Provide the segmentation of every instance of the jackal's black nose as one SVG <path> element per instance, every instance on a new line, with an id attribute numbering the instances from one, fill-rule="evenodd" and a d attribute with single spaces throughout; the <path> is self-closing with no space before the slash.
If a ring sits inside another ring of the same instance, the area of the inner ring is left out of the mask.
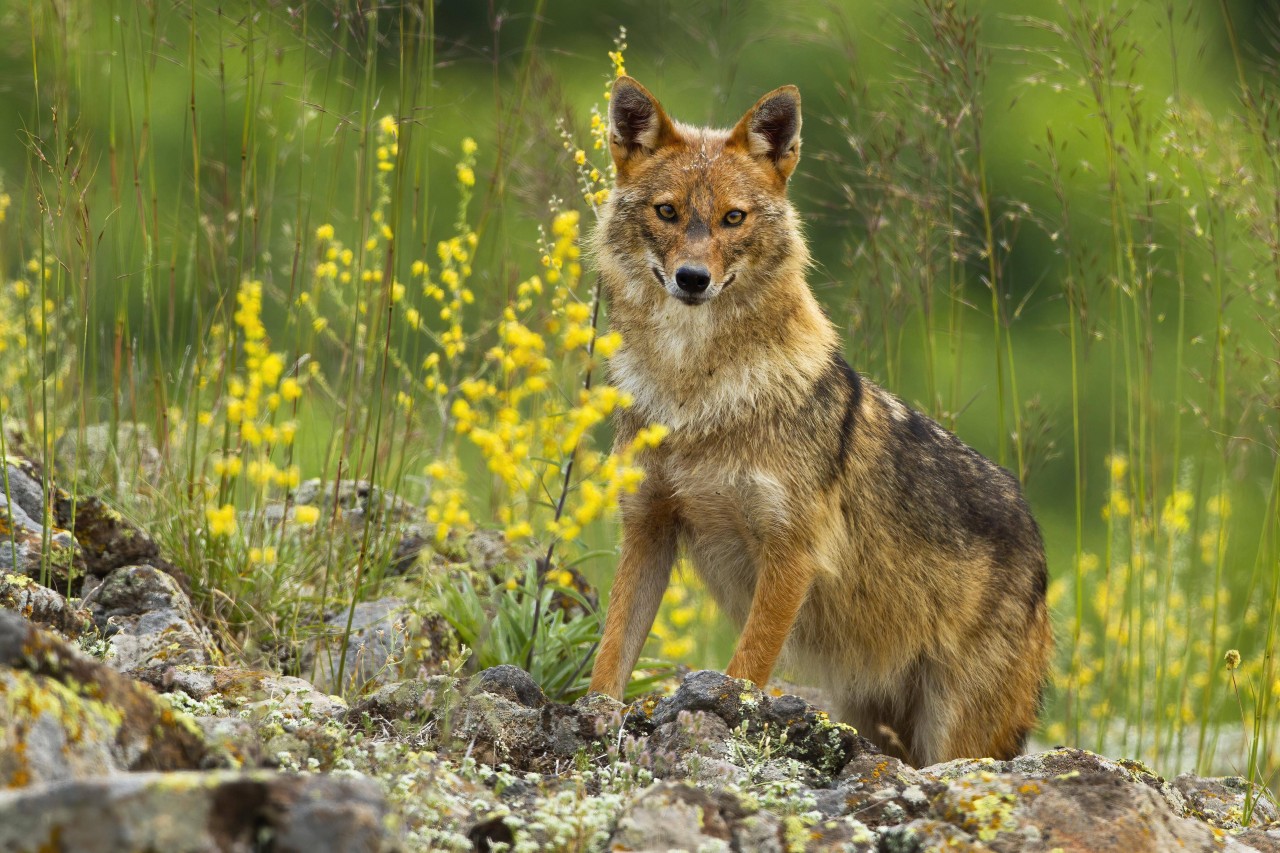
<path id="1" fill-rule="evenodd" d="M 699 266 L 682 266 L 677 271 L 675 275 L 676 282 L 680 289 L 690 294 L 699 294 L 706 290 L 711 281 L 710 273 L 704 268 Z"/>

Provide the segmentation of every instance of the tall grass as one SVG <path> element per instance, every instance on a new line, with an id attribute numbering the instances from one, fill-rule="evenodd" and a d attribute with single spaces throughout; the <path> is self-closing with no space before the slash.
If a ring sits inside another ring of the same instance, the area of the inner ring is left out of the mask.
<path id="1" fill-rule="evenodd" d="M 622 70 L 622 43 L 605 64 L 609 33 L 598 33 L 598 77 L 579 84 L 585 58 L 563 52 L 552 3 L 514 19 L 491 12 L 481 42 L 441 29 L 433 2 L 382 7 L 66 2 L 7 11 L 30 37 L 4 72 L 23 79 L 23 124 L 0 196 L 0 402 L 6 424 L 50 470 L 58 452 L 101 467 L 60 483 L 75 494 L 100 490 L 145 524 L 192 577 L 201 607 L 242 659 L 288 658 L 328 614 L 350 627 L 357 601 L 397 592 L 427 609 L 472 524 L 494 525 L 541 566 L 526 604 L 538 615 L 547 585 L 576 586 L 570 569 L 593 560 L 606 579 L 613 532 L 602 520 L 636 477 L 630 448 L 601 452 L 607 414 L 628 401 L 601 381 L 601 361 L 613 349 L 578 242 L 611 185 L 598 88 Z M 781 34 L 818 59 L 794 68 L 806 95 L 806 161 L 794 190 L 822 263 L 812 280 L 845 332 L 851 360 L 1019 475 L 1047 532 L 1061 655 L 1048 696 L 1042 738 L 1142 757 L 1161 770 L 1230 769 L 1271 782 L 1278 769 L 1275 649 L 1280 578 L 1280 464 L 1277 452 L 1280 346 L 1280 111 L 1270 67 L 1243 48 L 1226 4 L 1188 15 L 1177 3 L 1131 13 L 1065 0 L 1039 17 L 1005 17 L 943 0 L 925 0 L 870 38 L 858 13 L 814 5 Z M 757 71 L 759 10 L 711 20 L 697 11 L 663 26 L 692 28 L 721 60 L 687 73 L 744 103 L 782 79 Z M 679 578 L 661 612 L 654 651 L 702 665 L 722 665 L 733 637 L 713 633 L 718 622 L 696 582 Z M 641 79 L 667 79 L 677 116 L 682 100 L 734 117 L 663 70 L 661 43 L 632 47 Z M 1205 98 L 1202 40 L 1227 45 L 1233 98 Z M 432 540 L 440 558 L 404 577 L 393 574 L 395 549 L 410 526 Z M 148 426 L 159 456 L 140 483 L 133 429 Z M 95 457 L 85 438 L 105 423 L 116 452 Z M 493 613 L 510 578 L 476 578 Z M 346 478 L 374 487 L 364 505 L 338 486 Z"/>

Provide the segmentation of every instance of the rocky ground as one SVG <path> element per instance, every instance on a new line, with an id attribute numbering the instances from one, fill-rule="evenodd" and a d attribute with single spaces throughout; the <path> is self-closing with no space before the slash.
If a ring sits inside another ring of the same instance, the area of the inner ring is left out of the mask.
<path id="1" fill-rule="evenodd" d="M 908 767 L 796 696 L 773 694 L 713 672 L 692 672 L 672 694 L 625 705 L 595 694 L 571 704 L 552 703 L 522 669 L 502 665 L 463 679 L 447 672 L 383 684 L 350 704 L 299 678 L 229 665 L 188 599 L 186 578 L 145 534 L 98 501 L 79 501 L 73 528 L 56 491 L 49 535 L 43 529 L 44 495 L 29 463 L 8 463 L 8 499 L 0 498 L 0 851 L 243 851 L 540 850 L 1157 851 L 1280 851 L 1280 814 L 1264 799 L 1243 829 L 1246 786 L 1241 778 L 1161 777 L 1137 763 L 1061 748 L 1008 761 L 965 760 L 919 769 Z M 386 630 L 402 603 L 385 600 L 362 605 L 350 667 L 374 666 L 406 640 L 402 632 Z M 67 571 L 78 579 L 75 599 L 65 598 Z M 41 575 L 41 548 L 53 549 Z"/>

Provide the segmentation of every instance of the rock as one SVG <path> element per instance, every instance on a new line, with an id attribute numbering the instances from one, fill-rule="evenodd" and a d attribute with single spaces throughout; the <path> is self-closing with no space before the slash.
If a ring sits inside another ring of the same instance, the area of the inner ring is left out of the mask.
<path id="1" fill-rule="evenodd" d="M 879 752 L 874 746 L 849 726 L 831 722 L 825 713 L 792 696 L 770 697 L 749 681 L 734 679 L 715 671 L 699 671 L 688 675 L 674 694 L 658 701 L 648 713 L 641 704 L 640 713 L 628 713 L 628 721 L 636 731 L 649 733 L 675 720 L 681 712 L 702 712 L 716 716 L 732 731 L 744 726 L 744 733 L 754 739 L 770 737 L 777 746 L 780 756 L 796 759 L 829 777 L 834 776 L 855 755 Z"/>
<path id="2" fill-rule="evenodd" d="M 606 719 L 612 717 L 615 729 L 621 724 L 622 716 L 627 709 L 626 705 L 614 698 L 601 693 L 588 693 L 574 702 L 573 706 L 578 712 Z"/>
<path id="3" fill-rule="evenodd" d="M 44 489 L 37 469 L 18 457 L 12 457 L 5 460 L 5 481 L 0 481 L 0 496 L 5 496 L 7 504 L 9 498 L 29 517 L 35 525 L 39 526 L 44 515 L 45 497 Z"/>
<path id="4" fill-rule="evenodd" d="M 55 681 L 40 678 L 25 672 L 0 667 L 0 788 L 18 788 L 37 783 L 98 776 L 125 771 L 127 759 L 117 742 L 118 730 L 122 723 L 119 712 L 107 704 L 85 697 Z"/>
<path id="5" fill-rule="evenodd" d="M 69 479 L 86 476 L 93 478 L 103 478 L 113 472 L 121 482 L 136 482 L 139 478 L 152 481 L 161 468 L 162 457 L 147 425 L 121 420 L 113 429 L 111 423 L 100 423 L 87 426 L 81 435 L 78 430 L 69 430 L 58 439 L 54 447 L 55 464 L 60 474 Z"/>
<path id="6" fill-rule="evenodd" d="M 39 584 L 24 575 L 0 573 L 0 609 L 8 610 L 16 613 L 28 621 L 52 630 L 70 639 L 75 639 L 95 628 L 89 611 L 72 605 L 60 594 Z"/>
<path id="7" fill-rule="evenodd" d="M 70 532 L 54 527 L 49 528 L 47 554 L 45 526 L 39 521 L 44 515 L 38 505 L 34 517 L 15 499 L 12 504 L 0 491 L 0 570 L 7 569 L 32 578 L 47 580 L 50 585 L 66 590 L 70 577 L 77 575 L 84 576 L 84 570 L 79 547 Z M 17 484 L 17 475 L 11 477 L 11 484 Z M 13 465 L 9 465 L 7 469 L 14 473 Z"/>
<path id="8" fill-rule="evenodd" d="M 1280 828 L 1272 828 L 1264 829 L 1251 827 L 1235 836 L 1235 841 L 1249 849 L 1259 851 L 1259 853 L 1280 853 Z"/>
<path id="9" fill-rule="evenodd" d="M 419 729 L 435 713 L 446 713 L 458 697 L 458 680 L 448 676 L 433 676 L 426 679 L 398 682 L 386 685 L 359 700 L 346 715 L 347 722 L 359 725 L 367 716 L 371 719 L 396 724 L 407 724 Z"/>
<path id="10" fill-rule="evenodd" d="M 828 816 L 856 815 L 859 821 L 873 827 L 890 826 L 925 817 L 928 813 L 931 799 L 942 787 L 939 783 L 929 781 L 895 757 L 881 754 L 868 753 L 853 757 L 840 772 L 834 788 L 817 792 L 816 799 L 819 810 Z"/>
<path id="11" fill-rule="evenodd" d="M 20 853 L 52 850 L 85 853 L 125 851 L 163 851 L 174 853 L 268 849 L 312 853 L 376 853 L 400 849 L 396 833 L 388 829 L 389 807 L 375 782 L 362 776 L 291 775 L 257 771 L 223 771 L 214 773 L 147 773 L 43 785 L 19 791 L 0 792 L 0 849 Z"/>
<path id="12" fill-rule="evenodd" d="M 68 643 L 8 612 L 0 612 L 0 720 L 0 780 L 10 787 L 125 770 L 169 770 L 203 767 L 210 754 L 192 718 L 177 712 L 150 689 L 89 658 Z"/>
<path id="13" fill-rule="evenodd" d="M 1185 798 L 1187 814 L 1206 821 L 1217 827 L 1229 830 L 1242 830 L 1249 782 L 1238 776 L 1208 778 L 1189 774 L 1184 774 L 1175 778 L 1172 784 Z M 1250 824 L 1255 826 L 1271 824 L 1280 820 L 1280 814 L 1261 786 L 1254 786 L 1252 810 Z"/>
<path id="14" fill-rule="evenodd" d="M 1180 816 L 1154 787 L 1104 771 L 1076 772 L 1039 780 L 1016 774 L 998 774 L 980 771 L 951 780 L 931 800 L 931 817 L 948 822 L 994 851 L 1064 851 L 1124 850 L 1129 853 L 1164 853 L 1171 850 L 1206 851 L 1233 849 L 1225 834 L 1217 834 L 1206 824 Z"/>
<path id="15" fill-rule="evenodd" d="M 472 681 L 471 690 L 501 696 L 526 707 L 536 709 L 545 706 L 548 701 L 542 690 L 525 670 L 510 664 L 490 668 L 478 673 Z"/>
<path id="16" fill-rule="evenodd" d="M 1163 798 L 1175 814 L 1183 814 L 1186 810 L 1186 799 L 1174 786 L 1138 761 L 1112 759 L 1081 749 L 1063 747 L 1052 750 L 1020 756 L 1008 761 L 997 761 L 989 758 L 979 759 L 962 759 L 921 769 L 919 773 L 927 778 L 947 780 L 969 775 L 976 772 L 1016 774 L 1031 779 L 1051 779 L 1077 774 L 1101 774 L 1128 783 L 1137 783 L 1149 787 Z"/>
<path id="17" fill-rule="evenodd" d="M 323 512 L 332 510 L 335 498 L 344 518 L 355 523 L 362 523 L 366 513 L 372 512 L 375 521 L 404 521 L 414 516 L 415 512 L 413 505 L 393 494 L 364 480 L 342 479 L 335 484 L 315 478 L 301 483 L 293 495 L 293 503 L 318 506 Z"/>
<path id="18" fill-rule="evenodd" d="M 55 493 L 55 516 L 57 523 L 71 532 L 80 547 L 86 570 L 90 575 L 100 578 L 121 567 L 143 565 L 152 566 L 173 577 L 183 592 L 190 591 L 190 582 L 184 574 L 161 556 L 158 545 L 146 532 L 99 499 L 92 496 L 80 496 L 75 499 L 59 488 Z"/>
<path id="19" fill-rule="evenodd" d="M 976 841 L 968 834 L 948 822 L 930 819 L 917 819 L 882 832 L 877 850 L 881 853 L 921 853 L 937 851 L 954 851 L 958 853 L 988 853 L 992 849 Z"/>
<path id="20" fill-rule="evenodd" d="M 510 562 L 513 556 L 511 548 L 501 531 L 481 528 L 471 533 L 466 540 L 464 547 L 467 560 L 476 572 L 491 572 L 502 564 Z"/>
<path id="21" fill-rule="evenodd" d="M 172 577 L 151 565 L 121 567 L 113 572 L 83 600 L 115 652 L 110 664 L 124 672 L 159 664 L 208 664 L 218 655 L 212 636 L 202 627 L 190 601 Z"/>
<path id="22" fill-rule="evenodd" d="M 600 738 L 607 722 L 571 706 L 549 703 L 540 708 L 530 708 L 499 695 L 478 691 L 465 697 L 438 720 L 444 742 L 462 746 L 477 762 L 494 766 L 508 764 L 517 771 L 552 772 L 571 763 L 585 749 L 593 745 L 600 754 L 605 751 Z"/>
<path id="23" fill-rule="evenodd" d="M 804 849 L 854 851 L 875 851 L 875 835 L 855 820 L 830 823 L 804 831 L 804 842 L 793 836 L 784 821 L 772 812 L 760 809 L 731 792 L 705 789 L 682 783 L 661 782 L 649 787 L 623 811 L 607 847 L 612 850 L 647 851 L 759 851 L 763 853 L 782 853 L 804 844 Z"/>
<path id="24" fill-rule="evenodd" d="M 251 717 L 275 712 L 286 719 L 342 719 L 349 711 L 346 702 L 339 697 L 322 693 L 304 679 L 257 670 L 216 666 L 150 666 L 133 671 L 132 675 L 163 693 L 181 691 L 196 701 L 204 702 L 212 698 L 220 699 L 232 710 L 249 712 Z"/>
<path id="25" fill-rule="evenodd" d="M 387 597 L 373 601 L 357 603 L 352 614 L 345 608 L 326 618 L 324 635 L 310 642 L 302 655 L 301 668 L 302 673 L 313 673 L 315 684 L 322 689 L 340 693 L 357 690 L 369 684 L 384 684 L 398 680 L 400 669 L 398 665 L 404 657 L 410 624 L 417 620 L 401 598 Z M 347 627 L 349 614 L 351 618 L 349 638 L 343 655 L 342 639 Z"/>
<path id="26" fill-rule="evenodd" d="M 421 554 L 429 547 L 430 542 L 417 528 L 411 528 L 401 536 L 394 549 L 386 573 L 393 576 L 406 575 L 417 563 Z"/>
<path id="27" fill-rule="evenodd" d="M 806 833 L 804 849 L 807 853 L 874 853 L 879 850 L 879 836 L 866 825 L 860 821 L 851 817 L 842 817 L 821 822 L 809 828 Z"/>
<path id="28" fill-rule="evenodd" d="M 29 459 L 10 456 L 5 466 L 14 503 L 12 508 L 0 489 L 0 542 L 8 539 L 9 528 L 18 538 L 18 555 L 13 548 L 0 548 L 0 568 L 16 568 L 23 573 L 38 578 L 40 570 L 50 570 L 50 585 L 65 591 L 71 577 L 101 577 L 122 566 L 143 564 L 154 566 L 173 576 L 184 590 L 190 589 L 186 576 L 160 556 L 158 547 L 151 537 L 93 495 L 74 495 L 60 488 L 53 488 L 49 556 L 45 566 L 40 565 L 45 509 L 41 468 Z"/>

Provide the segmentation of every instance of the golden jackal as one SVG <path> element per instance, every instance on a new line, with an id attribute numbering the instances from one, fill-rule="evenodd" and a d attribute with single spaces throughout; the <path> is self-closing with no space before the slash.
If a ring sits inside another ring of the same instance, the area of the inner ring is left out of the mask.
<path id="1" fill-rule="evenodd" d="M 625 443 L 647 422 L 663 423 L 671 433 L 641 461 L 647 474 L 638 492 L 623 499 L 621 557 L 591 687 L 620 698 L 658 610 L 678 549 L 683 548 L 720 606 L 743 629 L 726 673 L 764 685 L 779 659 L 828 687 L 839 716 L 873 737 L 884 726 L 896 733 L 910 762 L 926 764 L 958 757 L 1009 757 L 1020 751 L 1034 722 L 1052 645 L 1042 539 L 1013 476 L 848 367 L 836 333 L 805 282 L 810 257 L 785 189 L 800 156 L 800 97 L 796 87 L 782 87 L 763 97 L 731 130 L 693 128 L 673 121 L 644 86 L 621 76 L 610 99 L 610 147 L 618 178 L 594 237 L 594 251 L 622 347 L 610 362 L 613 381 L 635 399 L 618 419 L 618 441 Z"/>

